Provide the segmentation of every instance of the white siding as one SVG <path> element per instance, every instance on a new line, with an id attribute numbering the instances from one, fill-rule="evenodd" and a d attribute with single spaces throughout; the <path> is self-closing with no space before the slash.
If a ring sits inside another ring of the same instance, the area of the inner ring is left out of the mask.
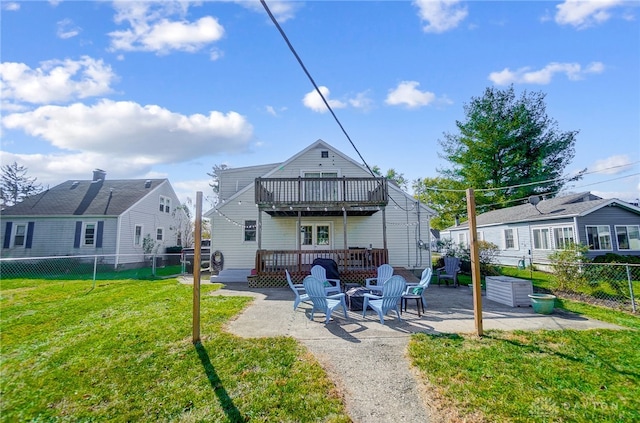
<path id="1" fill-rule="evenodd" d="M 224 254 L 224 269 L 253 269 L 258 242 L 244 242 L 244 220 L 253 220 L 260 221 L 254 201 L 254 179 L 256 166 L 248 169 L 247 178 L 251 178 L 235 198 L 226 201 L 218 207 L 219 214 L 214 211 L 208 215 L 212 222 L 212 251 L 219 250 Z M 386 208 L 387 226 L 387 244 L 389 251 L 389 260 L 391 265 L 411 268 L 422 268 L 430 266 L 430 251 L 418 248 L 418 241 L 422 240 L 426 245 L 430 245 L 430 231 L 428 210 L 422 206 L 420 213 L 420 226 L 418 222 L 417 202 L 394 187 L 389 186 L 390 195 L 393 199 Z M 321 217 L 302 217 L 302 223 L 330 223 L 332 230 L 332 249 L 341 249 L 347 247 L 384 248 L 382 210 L 369 217 L 347 217 L 347 246 L 344 245 L 344 221 L 342 216 Z M 267 176 L 277 178 L 293 178 L 302 176 L 304 172 L 336 172 L 338 176 L 359 177 L 371 176 L 363 167 L 324 146 L 319 146 L 302 153 L 294 159 L 280 166 L 275 172 Z M 261 248 L 268 250 L 296 250 L 298 243 L 298 217 L 274 217 L 262 212 Z M 221 177 L 221 184 L 230 183 L 234 184 L 232 188 L 221 186 L 221 192 L 235 192 L 235 180 L 244 180 L 235 173 L 233 178 Z M 321 151 L 329 151 L 329 157 L 321 158 Z"/>

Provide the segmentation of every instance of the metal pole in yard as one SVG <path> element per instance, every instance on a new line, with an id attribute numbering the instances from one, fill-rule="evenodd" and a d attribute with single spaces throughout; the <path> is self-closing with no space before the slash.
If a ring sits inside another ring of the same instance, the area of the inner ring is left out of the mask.
<path id="1" fill-rule="evenodd" d="M 632 306 L 632 310 L 635 314 L 636 311 L 636 307 L 634 295 L 632 279 L 630 269 L 630 267 L 627 263 L 626 267 L 626 271 L 628 280 L 630 295 Z"/>
<path id="2" fill-rule="evenodd" d="M 96 254 L 94 257 L 93 277 L 93 282 L 92 289 L 95 289 L 96 280 L 97 268 L 97 263 L 98 257 Z"/>
<path id="3" fill-rule="evenodd" d="M 478 240 L 476 226 L 476 213 L 474 192 L 472 188 L 466 190 L 469 229 L 470 249 L 473 290 L 474 310 L 474 316 L 477 335 L 482 337 L 483 333 L 482 312 L 481 287 L 481 279 L 479 259 Z"/>
<path id="4" fill-rule="evenodd" d="M 193 336 L 192 342 L 195 344 L 200 342 L 200 287 L 201 265 L 201 230 L 202 208 L 202 192 L 198 191 L 196 194 L 196 211 L 194 233 L 195 244 L 194 247 L 193 270 Z"/>

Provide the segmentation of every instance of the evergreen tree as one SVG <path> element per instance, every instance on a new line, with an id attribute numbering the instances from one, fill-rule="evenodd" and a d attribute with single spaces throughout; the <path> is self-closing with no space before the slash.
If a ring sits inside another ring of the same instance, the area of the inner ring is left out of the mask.
<path id="1" fill-rule="evenodd" d="M 443 177 L 437 182 L 441 185 L 458 186 L 462 188 L 486 189 L 497 188 L 489 192 L 475 191 L 478 213 L 514 205 L 519 200 L 523 200 L 532 195 L 546 194 L 553 197 L 568 181 L 579 179 L 580 175 L 569 179 L 561 177 L 575 154 L 575 144 L 578 131 L 559 131 L 557 122 L 546 114 L 545 94 L 538 92 L 524 92 L 519 98 L 512 87 L 502 90 L 491 87 L 486 89 L 482 97 L 474 97 L 464 108 L 466 120 L 456 122 L 459 133 L 445 133 L 444 138 L 439 141 L 443 151 L 439 156 L 450 162 L 451 167 L 438 170 Z M 444 220 L 449 222 L 463 209 L 462 215 L 466 214 L 466 206 L 459 204 L 453 207 L 443 203 Z M 422 181 L 418 183 L 421 193 L 429 192 L 428 186 Z M 434 195 L 430 195 L 428 204 L 432 204 Z"/>

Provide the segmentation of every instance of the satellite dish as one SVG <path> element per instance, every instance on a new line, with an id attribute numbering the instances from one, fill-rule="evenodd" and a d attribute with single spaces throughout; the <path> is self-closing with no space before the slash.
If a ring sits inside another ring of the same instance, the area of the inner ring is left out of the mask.
<path id="1" fill-rule="evenodd" d="M 540 201 L 540 196 L 534 195 L 533 195 L 528 198 L 528 202 L 534 206 L 537 211 L 541 214 L 543 213 L 537 208 L 537 205 Z"/>

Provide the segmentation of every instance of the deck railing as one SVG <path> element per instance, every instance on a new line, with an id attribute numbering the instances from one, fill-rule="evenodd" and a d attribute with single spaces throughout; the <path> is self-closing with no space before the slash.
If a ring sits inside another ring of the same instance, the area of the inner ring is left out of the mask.
<path id="1" fill-rule="evenodd" d="M 352 177 L 330 178 L 299 178 L 256 178 L 255 183 L 255 201 L 258 206 L 275 205 L 298 206 L 328 205 L 373 206 L 385 206 L 388 202 L 388 187 L 386 178 L 356 178 Z"/>
<path id="2" fill-rule="evenodd" d="M 294 282 L 299 282 L 308 275 L 315 259 L 320 258 L 332 259 L 337 263 L 340 274 L 340 278 L 343 283 L 363 283 L 366 278 L 375 277 L 379 265 L 388 262 L 388 251 L 384 249 L 371 249 L 363 248 L 356 249 L 316 250 L 312 251 L 298 250 L 257 250 L 256 255 L 256 262 L 255 266 L 257 278 L 264 281 L 279 280 L 286 284 L 285 275 L 285 270 L 289 271 Z"/>

